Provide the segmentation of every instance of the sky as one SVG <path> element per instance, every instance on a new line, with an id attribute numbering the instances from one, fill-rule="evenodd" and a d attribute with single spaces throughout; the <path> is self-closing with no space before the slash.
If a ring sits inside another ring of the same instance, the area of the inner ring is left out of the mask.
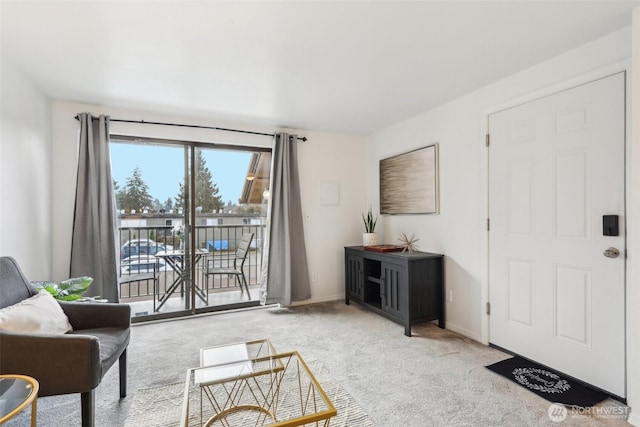
<path id="1" fill-rule="evenodd" d="M 125 185 L 127 180 L 131 176 L 137 165 L 141 169 L 143 181 L 148 185 L 151 197 L 159 199 L 162 204 L 170 197 L 174 201 L 179 189 L 179 184 L 184 180 L 184 151 L 183 147 L 137 144 L 111 143 L 110 149 L 113 178 L 122 189 Z M 224 203 L 237 203 L 240 198 L 251 156 L 250 152 L 212 149 L 203 151 L 203 156 L 212 175 L 212 180 L 218 187 Z"/>

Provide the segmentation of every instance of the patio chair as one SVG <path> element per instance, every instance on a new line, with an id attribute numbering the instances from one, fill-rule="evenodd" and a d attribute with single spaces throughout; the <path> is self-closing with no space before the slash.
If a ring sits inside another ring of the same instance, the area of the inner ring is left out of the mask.
<path id="1" fill-rule="evenodd" d="M 39 294 L 24 276 L 16 261 L 10 257 L 0 257 L 0 309 L 13 306 L 10 310 L 4 310 L 0 325 L 0 374 L 22 374 L 35 378 L 39 383 L 39 397 L 75 393 L 81 393 L 81 415 L 83 427 L 94 427 L 95 390 L 110 367 L 119 359 L 120 398 L 126 397 L 126 357 L 130 334 L 130 305 L 121 304 L 50 301 L 55 304 L 49 307 L 50 311 L 59 313 L 55 305 L 59 304 L 73 330 L 69 332 L 57 331 L 32 333 L 16 332 L 16 326 L 25 321 L 16 317 L 16 311 L 35 317 L 39 316 L 37 307 L 19 303 Z M 55 317 L 50 313 L 40 321 L 47 328 Z"/>
<path id="2" fill-rule="evenodd" d="M 238 245 L 233 262 L 233 267 L 215 267 L 214 259 L 208 259 L 206 264 L 205 273 L 207 284 L 207 289 L 209 288 L 208 283 L 209 278 L 211 275 L 215 279 L 215 275 L 223 275 L 234 276 L 234 283 L 237 279 L 239 283 L 242 295 L 244 292 L 243 283 L 249 297 L 250 298 L 247 281 L 243 269 L 246 258 L 249 252 L 250 246 L 254 236 L 254 233 L 244 233 Z"/>

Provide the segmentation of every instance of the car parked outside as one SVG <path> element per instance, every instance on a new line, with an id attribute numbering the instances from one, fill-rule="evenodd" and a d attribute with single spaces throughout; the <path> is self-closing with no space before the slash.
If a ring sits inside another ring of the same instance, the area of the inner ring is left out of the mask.
<path id="1" fill-rule="evenodd" d="M 157 274 L 164 272 L 170 272 L 175 270 L 170 265 L 165 263 L 164 260 L 153 257 L 155 259 L 135 259 L 121 265 L 121 276 L 150 273 Z"/>
<path id="2" fill-rule="evenodd" d="M 132 256 L 141 255 L 154 255 L 160 251 L 168 251 L 173 250 L 173 246 L 157 242 L 151 239 L 134 239 L 128 241 L 121 246 L 121 258 L 124 259 Z"/>
<path id="3" fill-rule="evenodd" d="M 154 263 L 159 259 L 153 255 L 147 254 L 143 254 L 141 255 L 133 255 L 122 259 L 120 263 L 121 268 L 122 267 L 138 262 L 152 262 Z"/>

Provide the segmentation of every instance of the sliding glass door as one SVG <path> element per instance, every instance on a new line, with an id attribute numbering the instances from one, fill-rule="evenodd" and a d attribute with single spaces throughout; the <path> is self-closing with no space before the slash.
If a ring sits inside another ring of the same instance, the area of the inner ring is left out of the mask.
<path id="1" fill-rule="evenodd" d="M 176 141 L 144 139 L 112 135 L 111 152 L 115 192 L 117 200 L 120 253 L 120 300 L 131 304 L 134 321 L 192 314 L 199 312 L 254 305 L 258 305 L 258 293 L 270 182 L 271 150 Z"/>

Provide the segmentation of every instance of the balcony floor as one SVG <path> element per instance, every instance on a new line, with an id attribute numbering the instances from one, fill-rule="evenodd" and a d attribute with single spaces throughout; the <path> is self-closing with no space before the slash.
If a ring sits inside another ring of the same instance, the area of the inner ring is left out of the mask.
<path id="1" fill-rule="evenodd" d="M 243 294 L 238 288 L 231 288 L 227 290 L 217 290 L 208 294 L 208 303 L 206 303 L 196 296 L 196 309 L 219 306 L 227 306 L 235 304 L 245 304 L 250 301 L 258 303 L 260 294 L 260 286 L 249 286 L 250 299 L 247 296 L 246 290 Z M 167 300 L 160 310 L 154 313 L 152 297 L 122 298 L 120 302 L 131 305 L 132 318 L 157 314 L 166 314 L 174 312 L 185 312 L 185 298 L 180 296 L 180 292 L 176 292 L 172 297 Z"/>

